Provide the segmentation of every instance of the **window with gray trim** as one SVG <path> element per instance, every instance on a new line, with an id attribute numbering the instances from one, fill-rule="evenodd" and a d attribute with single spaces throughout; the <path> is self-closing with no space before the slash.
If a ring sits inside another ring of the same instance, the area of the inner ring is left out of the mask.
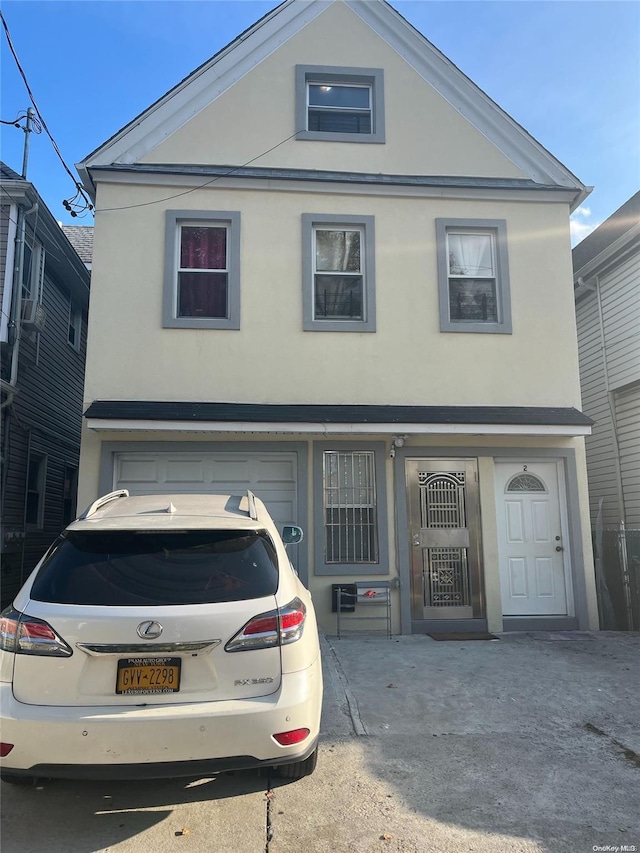
<path id="1" fill-rule="evenodd" d="M 319 575 L 370 574 L 387 574 L 388 568 L 384 564 L 387 552 L 384 444 L 380 443 L 314 443 L 315 514 L 315 573 Z"/>
<path id="2" fill-rule="evenodd" d="M 166 211 L 166 234 L 163 313 L 163 326 L 172 328 L 240 329 L 240 213 L 225 211 Z"/>
<path id="3" fill-rule="evenodd" d="M 440 316 L 441 331 L 511 334 L 512 330 L 508 262 L 506 220 L 436 219 Z"/>
<path id="4" fill-rule="evenodd" d="M 344 331 L 375 332 L 375 276 L 374 217 L 336 216 L 324 214 L 303 214 L 303 328 L 307 331 Z"/>
<path id="5" fill-rule="evenodd" d="M 384 74 L 382 69 L 296 65 L 296 139 L 303 140 L 384 143 Z"/>

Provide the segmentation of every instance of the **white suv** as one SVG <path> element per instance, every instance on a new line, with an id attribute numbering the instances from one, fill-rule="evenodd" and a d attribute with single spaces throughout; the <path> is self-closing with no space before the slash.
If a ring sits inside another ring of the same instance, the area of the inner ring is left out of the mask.
<path id="1" fill-rule="evenodd" d="M 68 527 L 43 558 L 13 602 L 0 616 L 1 779 L 18 783 L 38 777 L 132 779 L 202 775 L 224 770 L 274 765 L 285 777 L 296 778 L 312 773 L 316 763 L 322 696 L 322 676 L 317 626 L 311 598 L 289 561 L 283 541 L 300 542 L 302 530 L 285 527 L 282 538 L 262 502 L 249 493 L 244 497 L 209 495 L 130 496 L 124 489 L 99 499 Z"/>

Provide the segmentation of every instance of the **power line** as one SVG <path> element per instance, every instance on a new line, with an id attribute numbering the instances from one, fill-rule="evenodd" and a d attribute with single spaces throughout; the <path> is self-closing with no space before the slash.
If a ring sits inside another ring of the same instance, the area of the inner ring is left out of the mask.
<path id="1" fill-rule="evenodd" d="M 73 218 L 78 215 L 74 207 L 83 212 L 94 209 L 82 186 L 77 180 L 66 163 L 55 140 L 48 127 L 37 104 L 34 96 L 12 42 L 8 26 L 2 11 L 0 9 L 0 17 L 5 33 L 8 44 L 31 101 L 36 112 L 39 122 L 49 138 L 56 153 L 65 170 L 73 182 L 77 191 L 75 196 L 69 200 L 64 200 L 63 204 Z M 83 199 L 82 205 L 77 202 L 78 196 Z"/>
<path id="2" fill-rule="evenodd" d="M 218 175 L 204 183 L 186 190 L 161 199 L 120 207 L 106 208 L 95 209 L 95 213 L 111 212 L 130 209 L 158 204 L 183 196 L 204 188 L 246 167 L 270 153 L 293 138 L 297 136 L 298 131 L 295 132 L 268 149 L 257 155 L 243 164 L 232 168 L 223 175 Z"/>
<path id="3" fill-rule="evenodd" d="M 23 111 L 12 121 L 8 121 L 0 119 L 0 124 L 12 126 L 24 130 L 26 129 L 19 123 L 28 119 L 28 115 L 27 112 Z M 35 116 L 31 116 L 31 124 L 33 124 L 33 132 L 39 135 L 42 131 L 42 126 L 39 120 Z"/>
<path id="4" fill-rule="evenodd" d="M 63 200 L 63 204 L 72 217 L 76 217 L 88 211 L 94 212 L 94 208 L 82 186 L 76 179 L 64 160 L 58 146 L 48 128 L 37 105 L 33 94 L 12 43 L 7 23 L 1 11 L 0 15 L 9 46 L 32 103 L 43 128 L 49 137 L 56 152 L 63 166 L 75 185 L 77 192 L 72 198 Z M 219 175 L 202 184 L 164 198 L 120 207 L 102 208 L 95 212 L 111 212 L 155 205 L 183 196 L 204 188 L 250 165 L 273 151 L 298 135 L 297 129 L 294 133 L 239 166 L 234 167 L 223 175 Z M 80 197 L 83 203 L 77 202 Z M 10 124 L 15 122 L 4 122 Z"/>

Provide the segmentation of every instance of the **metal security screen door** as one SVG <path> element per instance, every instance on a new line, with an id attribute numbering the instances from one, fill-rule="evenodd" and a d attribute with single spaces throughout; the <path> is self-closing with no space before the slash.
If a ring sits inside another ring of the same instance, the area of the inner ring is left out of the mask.
<path id="1" fill-rule="evenodd" d="M 412 616 L 413 620 L 479 618 L 483 616 L 479 552 L 479 498 L 476 460 L 407 460 L 406 467 L 411 563 L 411 594 Z"/>

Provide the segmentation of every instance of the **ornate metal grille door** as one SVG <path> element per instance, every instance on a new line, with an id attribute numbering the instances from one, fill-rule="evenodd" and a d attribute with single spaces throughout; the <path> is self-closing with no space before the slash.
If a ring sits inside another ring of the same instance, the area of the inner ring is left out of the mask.
<path id="1" fill-rule="evenodd" d="M 409 507 L 412 562 L 412 615 L 414 619 L 470 618 L 482 616 L 482 601 L 479 571 L 479 525 L 477 468 L 475 460 L 407 460 L 407 483 Z"/>

